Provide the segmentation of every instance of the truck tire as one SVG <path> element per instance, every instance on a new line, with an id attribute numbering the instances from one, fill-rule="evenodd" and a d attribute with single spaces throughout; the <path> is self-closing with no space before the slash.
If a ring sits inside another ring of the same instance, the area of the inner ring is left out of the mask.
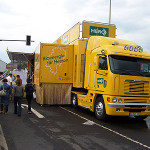
<path id="1" fill-rule="evenodd" d="M 107 118 L 105 107 L 104 101 L 102 97 L 98 97 L 95 102 L 95 105 L 94 110 L 96 118 L 100 120 L 106 120 Z"/>
<path id="2" fill-rule="evenodd" d="M 73 93 L 72 96 L 71 100 L 72 98 L 72 105 L 73 107 L 77 107 L 78 105 L 77 95 Z"/>

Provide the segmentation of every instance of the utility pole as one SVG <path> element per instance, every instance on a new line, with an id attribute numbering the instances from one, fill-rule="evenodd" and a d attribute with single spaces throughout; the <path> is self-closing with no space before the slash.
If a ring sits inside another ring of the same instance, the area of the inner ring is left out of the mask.
<path id="1" fill-rule="evenodd" d="M 111 24 L 111 0 L 110 0 L 110 4 L 109 17 L 109 24 Z"/>

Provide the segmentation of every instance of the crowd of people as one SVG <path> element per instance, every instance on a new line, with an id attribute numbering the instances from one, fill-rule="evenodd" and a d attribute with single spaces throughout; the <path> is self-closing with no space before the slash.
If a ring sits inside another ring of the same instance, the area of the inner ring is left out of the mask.
<path id="1" fill-rule="evenodd" d="M 24 95 L 24 92 L 26 92 L 26 97 L 28 105 L 28 113 L 31 114 L 31 101 L 33 97 L 33 93 L 34 89 L 32 83 L 31 84 L 31 79 L 27 79 L 27 84 L 25 86 L 25 90 L 24 87 L 22 85 L 22 80 L 18 74 L 15 83 L 17 84 L 14 86 L 12 86 L 12 74 L 10 73 L 8 77 L 4 79 L 3 80 L 1 86 L 0 84 L 0 109 L 0 113 L 7 114 L 8 112 L 8 108 L 9 104 L 11 101 L 14 102 L 14 114 L 18 114 L 16 115 L 21 116 L 22 111 L 22 107 L 21 106 Z M 1 91 L 5 91 L 3 92 L 1 92 Z"/>

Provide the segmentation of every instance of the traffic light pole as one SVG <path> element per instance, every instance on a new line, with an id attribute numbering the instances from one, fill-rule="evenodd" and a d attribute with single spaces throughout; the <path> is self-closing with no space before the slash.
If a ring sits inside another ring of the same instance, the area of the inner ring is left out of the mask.
<path id="1" fill-rule="evenodd" d="M 26 40 L 5 40 L 1 39 L 0 41 L 21 41 L 26 42 Z"/>
<path id="2" fill-rule="evenodd" d="M 0 39 L 0 41 L 13 41 L 26 42 L 26 45 L 30 46 L 31 44 L 31 42 L 35 42 L 36 41 L 31 41 L 31 36 L 27 35 L 26 38 L 26 40 L 10 40 Z"/>
<path id="3" fill-rule="evenodd" d="M 17 41 L 26 42 L 26 40 L 8 40 L 0 39 L 0 41 Z M 34 42 L 36 41 L 32 41 L 30 42 Z"/>

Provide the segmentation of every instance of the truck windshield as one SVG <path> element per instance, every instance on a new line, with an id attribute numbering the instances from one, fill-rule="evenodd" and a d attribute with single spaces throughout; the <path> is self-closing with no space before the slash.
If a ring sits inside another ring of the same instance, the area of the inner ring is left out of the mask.
<path id="1" fill-rule="evenodd" d="M 124 75 L 141 76 L 146 76 L 150 77 L 150 60 L 138 58 L 132 57 L 121 56 L 115 55 L 110 55 L 109 58 L 110 66 L 110 70 L 111 68 L 112 73 Z"/>

